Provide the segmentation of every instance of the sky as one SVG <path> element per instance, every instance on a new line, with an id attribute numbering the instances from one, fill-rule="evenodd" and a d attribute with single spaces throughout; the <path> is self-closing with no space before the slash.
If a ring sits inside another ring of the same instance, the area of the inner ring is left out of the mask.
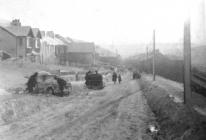
<path id="1" fill-rule="evenodd" d="M 29 25 L 33 27 L 37 27 L 43 30 L 52 30 L 56 33 L 77 39 L 94 42 L 97 44 L 129 44 L 151 42 L 153 29 L 156 29 L 156 39 L 160 42 L 177 42 L 181 40 L 183 36 L 183 23 L 187 16 L 187 11 L 188 7 L 195 9 L 195 5 L 199 0 L 127 0 L 0 0 L 0 19 L 11 20 L 16 18 L 20 19 L 23 25 Z"/>

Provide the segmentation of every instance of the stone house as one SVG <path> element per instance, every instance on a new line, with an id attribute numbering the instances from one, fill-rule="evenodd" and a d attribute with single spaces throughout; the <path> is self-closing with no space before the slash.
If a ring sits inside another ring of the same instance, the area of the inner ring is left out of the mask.
<path id="1" fill-rule="evenodd" d="M 4 51 L 5 52 L 12 57 L 21 58 L 26 58 L 28 54 L 32 52 L 32 41 L 34 37 L 34 35 L 30 26 L 21 26 L 21 24 L 19 20 L 13 20 L 9 26 L 4 26 L 6 27 L 0 26 L 0 50 Z"/>

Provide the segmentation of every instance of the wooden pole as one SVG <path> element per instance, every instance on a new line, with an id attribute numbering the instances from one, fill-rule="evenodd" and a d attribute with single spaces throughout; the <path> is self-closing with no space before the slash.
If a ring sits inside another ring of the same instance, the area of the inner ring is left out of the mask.
<path id="1" fill-rule="evenodd" d="M 154 76 L 156 75 L 155 72 L 155 54 L 156 56 L 155 51 L 155 30 L 153 30 L 153 80 L 154 82 L 156 77 Z"/>
<path id="2" fill-rule="evenodd" d="M 146 48 L 146 72 L 148 73 L 149 72 L 149 68 L 148 55 L 148 45 Z"/>
<path id="3" fill-rule="evenodd" d="M 183 50 L 184 54 L 184 102 L 185 104 L 189 104 L 191 100 L 191 43 L 190 26 L 190 20 L 189 18 L 185 21 L 184 28 L 184 52 Z"/>

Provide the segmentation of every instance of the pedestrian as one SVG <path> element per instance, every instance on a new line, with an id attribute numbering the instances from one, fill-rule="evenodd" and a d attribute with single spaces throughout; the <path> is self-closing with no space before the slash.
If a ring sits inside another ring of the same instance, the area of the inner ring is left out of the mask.
<path id="1" fill-rule="evenodd" d="M 57 81 L 59 88 L 60 92 L 60 96 L 63 96 L 64 94 L 64 89 L 66 85 L 67 84 L 65 80 L 56 76 L 53 78 Z"/>
<path id="2" fill-rule="evenodd" d="M 32 75 L 31 75 L 27 83 L 26 82 L 27 87 L 26 90 L 31 93 L 33 92 L 34 88 L 37 84 L 37 79 L 38 73 L 36 72 Z"/>
<path id="3" fill-rule="evenodd" d="M 112 80 L 114 83 L 115 84 L 116 84 L 117 76 L 116 72 L 113 72 L 112 79 Z"/>
<path id="4" fill-rule="evenodd" d="M 86 83 L 85 81 L 86 86 L 89 86 L 91 84 L 89 76 L 90 77 L 89 75 L 91 74 L 91 73 L 90 69 L 87 73 L 86 71 L 85 79 Z"/>
<path id="5" fill-rule="evenodd" d="M 119 85 L 121 83 L 122 79 L 121 80 L 121 75 L 119 73 L 118 78 Z"/>
<path id="6" fill-rule="evenodd" d="M 75 76 L 77 82 L 78 80 L 79 82 L 79 72 L 77 72 Z"/>

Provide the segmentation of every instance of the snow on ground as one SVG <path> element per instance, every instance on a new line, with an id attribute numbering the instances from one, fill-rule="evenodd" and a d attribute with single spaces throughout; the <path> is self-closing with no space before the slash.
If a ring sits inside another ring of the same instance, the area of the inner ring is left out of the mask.
<path id="1" fill-rule="evenodd" d="M 76 68 L 54 66 L 48 65 L 44 65 L 16 62 L 17 63 L 9 62 L 1 62 L 0 67 L 0 140 L 27 140 L 46 139 L 87 140 L 106 140 L 113 139 L 117 140 L 126 139 L 150 140 L 150 136 L 145 132 L 149 122 L 154 120 L 153 115 L 148 106 L 146 101 L 143 96 L 137 81 L 130 81 L 131 74 L 125 74 L 123 77 L 123 83 L 114 85 L 111 81 L 111 75 L 107 77 L 106 86 L 103 90 L 90 90 L 84 87 L 84 81 L 72 81 L 73 90 L 70 96 L 60 97 L 49 95 L 45 95 L 39 94 L 35 95 L 27 94 L 14 94 L 14 88 L 15 92 L 19 88 L 24 88 L 27 79 L 25 77 L 36 71 L 43 70 L 49 71 L 63 69 L 73 71 L 82 71 L 82 69 Z"/>
<path id="2" fill-rule="evenodd" d="M 160 76 L 156 76 L 156 81 L 153 82 L 153 84 L 162 88 L 168 92 L 165 93 L 168 93 L 171 98 L 174 98 L 172 99 L 176 102 L 178 102 L 182 103 L 183 101 L 183 84 L 181 83 L 176 82 L 168 79 L 166 79 Z M 146 75 L 146 74 L 144 75 L 143 75 L 146 80 L 151 81 L 152 81 L 152 75 L 148 75 L 150 74 Z"/>
<path id="3" fill-rule="evenodd" d="M 0 139 L 5 140 L 11 140 L 15 139 L 26 140 L 46 139 L 85 140 L 111 140 L 109 139 L 122 140 L 128 139 L 135 140 L 150 140 L 151 138 L 145 132 L 149 122 L 154 119 L 153 115 L 148 106 L 146 101 L 143 96 L 137 81 L 133 81 L 125 80 L 121 85 L 117 84 L 115 85 L 111 84 L 102 90 L 91 90 L 85 89 L 82 82 L 73 82 L 74 87 L 71 95 L 67 97 L 62 97 L 39 95 L 16 95 L 16 97 L 11 98 L 1 99 L 1 112 Z"/>
<path id="4" fill-rule="evenodd" d="M 163 78 L 158 76 L 156 77 L 156 81 L 152 81 L 152 76 L 143 74 L 140 83 L 141 87 L 147 100 L 149 105 L 155 114 L 157 118 L 158 125 L 160 126 L 160 130 L 156 138 L 161 140 L 166 139 L 197 140 L 201 140 L 206 139 L 205 122 L 204 109 L 206 106 L 206 98 L 196 93 L 192 93 L 192 101 L 189 106 L 184 104 L 176 99 L 181 99 L 183 95 L 183 89 L 180 88 L 182 84 L 172 81 Z"/>
<path id="5" fill-rule="evenodd" d="M 165 93 L 169 95 L 169 97 L 173 99 L 174 102 L 179 103 L 183 103 L 184 101 L 184 93 L 183 84 L 181 83 L 176 82 L 168 79 L 166 79 L 160 76 L 156 76 L 156 81 L 152 81 L 152 75 L 147 74 L 144 74 L 143 77 L 146 80 L 152 82 L 153 85 L 160 87 L 166 91 Z M 206 113 L 206 97 L 203 96 L 197 93 L 193 92 L 192 93 L 192 105 L 197 112 L 203 115 L 205 115 Z"/>
<path id="6" fill-rule="evenodd" d="M 64 70 L 75 72 L 80 71 L 84 70 L 83 69 L 74 67 L 50 65 L 45 65 L 37 64 L 26 62 L 25 63 L 8 61 L 9 62 L 5 61 L 0 62 L 0 88 L 2 88 L 7 90 L 11 88 L 15 88 L 24 87 L 26 82 L 27 82 L 26 76 L 29 76 L 35 72 L 40 71 L 46 71 L 53 72 L 59 70 L 59 69 Z"/>

